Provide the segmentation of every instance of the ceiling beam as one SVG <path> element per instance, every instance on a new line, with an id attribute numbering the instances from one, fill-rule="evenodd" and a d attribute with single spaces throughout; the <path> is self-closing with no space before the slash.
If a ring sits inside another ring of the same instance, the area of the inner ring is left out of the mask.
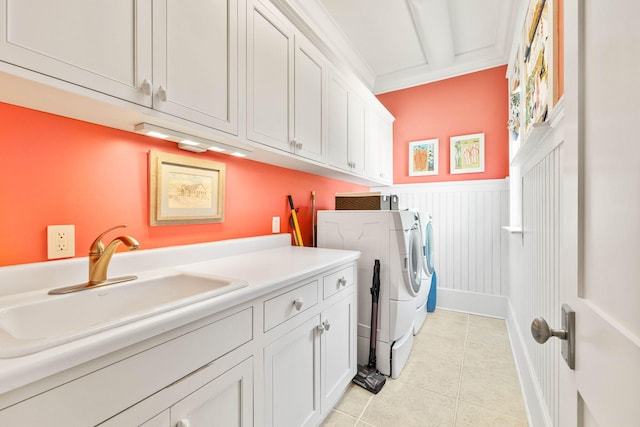
<path id="1" fill-rule="evenodd" d="M 427 63 L 433 67 L 439 67 L 448 65 L 453 63 L 455 59 L 455 55 L 448 0 L 406 0 L 413 19 L 414 25 Z"/>

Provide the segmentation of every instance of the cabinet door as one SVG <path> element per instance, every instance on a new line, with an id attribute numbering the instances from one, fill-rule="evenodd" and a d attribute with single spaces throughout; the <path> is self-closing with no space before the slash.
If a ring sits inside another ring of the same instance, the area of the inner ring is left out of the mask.
<path id="1" fill-rule="evenodd" d="M 354 306 L 355 302 L 355 293 L 351 296 L 332 306 L 322 313 L 322 323 L 324 329 L 321 335 L 321 385 L 322 401 L 321 405 L 323 412 L 334 406 L 348 384 L 355 375 L 357 367 L 356 354 L 356 326 Z"/>
<path id="2" fill-rule="evenodd" d="M 317 424 L 320 414 L 320 402 L 319 363 L 320 351 L 319 340 L 317 339 L 319 320 L 316 316 L 266 347 L 264 351 L 265 375 L 265 426 L 270 427 L 299 427 Z"/>
<path id="3" fill-rule="evenodd" d="M 250 358 L 226 372 L 171 407 L 171 426 L 184 426 L 195 427 L 217 425 L 228 427 L 241 426 L 253 426 L 253 359 Z"/>
<path id="4" fill-rule="evenodd" d="M 295 137 L 294 141 L 296 154 L 311 159 L 322 161 L 325 157 L 324 146 L 324 119 L 325 114 L 324 107 L 324 64 L 321 54 L 309 44 L 296 40 L 295 55 Z"/>
<path id="5" fill-rule="evenodd" d="M 379 166 L 380 174 L 379 178 L 386 184 L 393 184 L 393 120 L 381 119 L 379 122 Z"/>
<path id="6" fill-rule="evenodd" d="M 138 427 L 169 427 L 171 424 L 170 414 L 170 410 L 168 409 L 148 420 Z"/>
<path id="7" fill-rule="evenodd" d="M 186 2 L 178 0 L 155 0 L 153 10 L 153 58 L 154 86 L 153 108 L 188 120 L 233 134 L 237 134 L 238 62 L 238 47 L 237 43 L 238 23 L 238 9 L 237 0 L 223 0 L 219 1 L 197 0 Z"/>
<path id="8" fill-rule="evenodd" d="M 393 149 L 392 144 L 392 122 L 382 117 L 375 111 L 371 110 L 367 116 L 366 152 L 367 156 L 367 175 L 371 178 L 375 180 L 390 184 L 392 180 Z"/>
<path id="9" fill-rule="evenodd" d="M 349 91 L 348 98 L 348 151 L 349 165 L 352 172 L 364 175 L 366 170 L 365 143 L 365 104 L 360 97 Z"/>
<path id="10" fill-rule="evenodd" d="M 146 106 L 151 106 L 151 0 L 123 0 L 119 1 L 71 0 L 44 1 L 40 0 L 0 0 L 0 24 L 3 29 L 0 33 L 0 60 L 72 83 Z"/>
<path id="11" fill-rule="evenodd" d="M 348 144 L 349 131 L 348 126 L 348 91 L 346 86 L 336 75 L 331 75 L 329 82 L 329 140 L 330 164 L 336 167 L 348 170 L 350 169 Z"/>
<path id="12" fill-rule="evenodd" d="M 293 102 L 293 59 L 294 37 L 292 30 L 286 26 L 284 19 L 258 1 L 249 1 L 247 21 L 247 138 L 283 150 L 292 151 L 291 140 L 293 122 L 291 118 Z"/>

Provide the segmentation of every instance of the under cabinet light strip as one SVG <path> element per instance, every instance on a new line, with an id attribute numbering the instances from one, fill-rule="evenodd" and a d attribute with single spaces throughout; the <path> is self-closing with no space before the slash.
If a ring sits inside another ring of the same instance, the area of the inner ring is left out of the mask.
<path id="1" fill-rule="evenodd" d="M 252 151 L 234 147 L 229 145 L 177 131 L 146 123 L 140 123 L 134 126 L 134 132 L 178 143 L 178 148 L 189 151 L 199 153 L 204 152 L 208 150 L 232 155 L 238 157 L 247 157 Z"/>

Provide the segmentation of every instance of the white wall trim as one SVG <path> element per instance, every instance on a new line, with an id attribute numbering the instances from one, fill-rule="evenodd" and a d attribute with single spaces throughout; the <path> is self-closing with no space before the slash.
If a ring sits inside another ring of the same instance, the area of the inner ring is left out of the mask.
<path id="1" fill-rule="evenodd" d="M 543 394 L 539 384 L 536 379 L 532 363 L 527 353 L 524 339 L 517 325 L 517 318 L 510 300 L 511 299 L 507 299 L 507 307 L 508 315 L 506 319 L 507 327 L 514 359 L 518 373 L 523 397 L 528 416 L 529 425 L 534 426 L 539 426 L 552 427 L 553 425 L 545 404 Z"/>
<path id="2" fill-rule="evenodd" d="M 459 311 L 471 314 L 501 318 L 507 318 L 507 308 L 508 302 L 507 297 L 498 295 L 491 295 L 473 292 L 442 288 L 438 287 L 437 292 L 437 307 L 445 309 Z"/>
<path id="3" fill-rule="evenodd" d="M 508 191 L 509 177 L 499 179 L 475 180 L 436 182 L 409 184 L 397 184 L 390 186 L 371 187 L 371 191 L 378 191 L 384 193 L 400 193 L 415 192 L 423 190 L 430 191 L 447 191 L 459 189 L 463 189 L 466 191 L 488 191 L 495 190 L 503 184 L 504 190 Z"/>

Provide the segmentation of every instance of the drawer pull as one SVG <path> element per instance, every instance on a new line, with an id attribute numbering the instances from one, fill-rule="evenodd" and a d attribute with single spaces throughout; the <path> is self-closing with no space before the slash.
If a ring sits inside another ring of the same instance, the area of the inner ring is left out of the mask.
<path id="1" fill-rule="evenodd" d="M 338 282 L 339 286 L 346 286 L 347 282 L 348 281 L 344 278 L 346 277 L 342 277 L 338 279 Z"/>
<path id="2" fill-rule="evenodd" d="M 158 89 L 157 94 L 159 99 L 162 101 L 166 102 L 167 100 L 167 92 L 165 88 L 161 85 Z"/>
<path id="3" fill-rule="evenodd" d="M 296 309 L 296 310 L 300 311 L 302 307 L 303 303 L 301 299 L 299 298 L 298 298 L 293 301 L 293 304 Z"/>
<path id="4" fill-rule="evenodd" d="M 177 422 L 175 427 L 190 427 L 191 425 L 189 419 L 182 419 Z"/>
<path id="5" fill-rule="evenodd" d="M 150 81 L 146 78 L 145 78 L 142 83 L 140 87 L 144 95 L 151 95 L 152 89 L 152 85 Z"/>

